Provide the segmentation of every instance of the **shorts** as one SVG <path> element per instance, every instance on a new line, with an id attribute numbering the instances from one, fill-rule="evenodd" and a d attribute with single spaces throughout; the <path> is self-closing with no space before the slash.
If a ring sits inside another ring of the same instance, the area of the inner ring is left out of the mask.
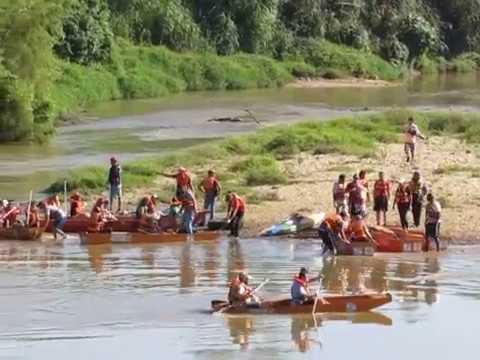
<path id="1" fill-rule="evenodd" d="M 411 153 L 415 152 L 416 144 L 414 143 L 406 143 L 404 144 L 405 152 L 411 152 Z"/>
<path id="2" fill-rule="evenodd" d="M 385 196 L 379 196 L 374 198 L 374 211 L 377 212 L 381 211 L 386 212 L 388 211 L 389 206 L 388 202 L 388 198 Z"/>
<path id="3" fill-rule="evenodd" d="M 120 185 L 110 185 L 110 197 L 111 199 L 118 198 L 122 199 L 122 186 Z"/>
<path id="4" fill-rule="evenodd" d="M 367 217 L 368 213 L 366 208 L 364 205 L 356 204 L 351 204 L 350 210 L 350 214 L 352 217 L 356 216 L 360 216 L 363 218 Z"/>

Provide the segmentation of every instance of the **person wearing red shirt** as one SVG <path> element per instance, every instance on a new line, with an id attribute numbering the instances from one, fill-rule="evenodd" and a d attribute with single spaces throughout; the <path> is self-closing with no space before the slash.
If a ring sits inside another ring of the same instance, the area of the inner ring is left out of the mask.
<path id="1" fill-rule="evenodd" d="M 70 197 L 70 216 L 73 217 L 78 216 L 76 215 L 81 215 L 85 214 L 85 203 L 82 198 L 80 194 L 77 192 Z"/>
<path id="2" fill-rule="evenodd" d="M 399 183 L 398 187 L 395 193 L 394 203 L 392 209 L 394 209 L 396 204 L 398 209 L 401 225 L 404 230 L 408 230 L 409 224 L 407 219 L 407 215 L 410 209 L 412 198 L 411 193 L 409 192 L 407 183 L 402 179 Z"/>
<path id="3" fill-rule="evenodd" d="M 207 175 L 204 179 L 199 186 L 199 190 L 205 194 L 204 203 L 204 209 L 209 210 L 210 220 L 214 219 L 215 213 L 216 200 L 220 193 L 221 189 L 220 183 L 213 170 L 209 170 Z"/>
<path id="4" fill-rule="evenodd" d="M 231 191 L 227 193 L 226 198 L 227 204 L 228 202 L 227 218 L 230 224 L 231 236 L 239 237 L 239 231 L 242 225 L 246 209 L 246 205 L 244 200 L 240 196 L 235 193 Z"/>
<path id="5" fill-rule="evenodd" d="M 176 180 L 176 198 L 181 201 L 185 194 L 189 191 L 193 192 L 193 188 L 191 178 L 186 168 L 180 167 L 176 174 L 162 174 L 163 176 L 171 178 Z"/>
<path id="6" fill-rule="evenodd" d="M 391 193 L 391 188 L 390 183 L 385 177 L 384 172 L 379 172 L 379 178 L 375 181 L 374 186 L 374 210 L 376 214 L 377 225 L 387 226 L 387 215 L 389 204 L 388 204 Z M 381 221 L 383 217 L 383 222 Z"/>

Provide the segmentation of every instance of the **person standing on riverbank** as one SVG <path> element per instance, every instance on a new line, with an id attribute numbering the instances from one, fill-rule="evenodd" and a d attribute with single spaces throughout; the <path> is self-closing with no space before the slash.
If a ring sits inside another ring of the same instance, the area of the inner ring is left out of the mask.
<path id="1" fill-rule="evenodd" d="M 416 149 L 417 137 L 423 140 L 427 139 L 420 131 L 418 127 L 413 118 L 414 117 L 409 117 L 407 126 L 405 130 L 405 140 L 404 149 L 406 156 L 406 163 L 412 162 L 413 163 L 415 159 Z"/>
<path id="2" fill-rule="evenodd" d="M 360 215 L 363 217 L 367 217 L 367 189 L 363 186 L 364 181 L 361 180 L 357 174 L 354 174 L 352 182 L 349 183 L 346 190 L 348 194 L 349 206 L 350 215 L 352 216 Z"/>
<path id="3" fill-rule="evenodd" d="M 379 172 L 379 178 L 375 181 L 374 186 L 374 210 L 376 213 L 376 219 L 378 227 L 379 225 L 387 226 L 387 221 L 388 203 L 391 195 L 390 190 L 390 182 L 385 179 L 384 172 Z"/>
<path id="4" fill-rule="evenodd" d="M 419 171 L 414 171 L 412 178 L 408 186 L 408 191 L 411 197 L 411 206 L 413 217 L 414 225 L 419 228 L 420 225 L 421 217 L 424 200 L 424 198 L 428 192 L 428 188 L 424 182 Z"/>
<path id="5" fill-rule="evenodd" d="M 334 183 L 332 191 L 333 200 L 333 204 L 337 214 L 343 211 L 348 212 L 347 193 L 346 189 L 347 187 L 345 174 L 340 174 L 338 180 L 338 181 Z"/>
<path id="6" fill-rule="evenodd" d="M 220 183 L 213 170 L 209 170 L 207 175 L 198 187 L 200 191 L 204 193 L 204 209 L 209 210 L 209 215 L 210 219 L 208 220 L 213 220 L 215 217 L 215 213 L 216 201 L 221 191 L 221 187 Z"/>
<path id="7" fill-rule="evenodd" d="M 409 226 L 407 215 L 410 209 L 411 205 L 411 196 L 408 190 L 408 186 L 403 179 L 400 181 L 396 191 L 393 205 L 392 209 L 394 209 L 396 205 L 399 213 L 400 221 L 403 230 L 408 230 Z"/>
<path id="8" fill-rule="evenodd" d="M 181 201 L 188 191 L 193 191 L 193 189 L 191 177 L 186 168 L 180 166 L 176 174 L 169 174 L 163 173 L 162 175 L 166 177 L 171 178 L 176 180 L 176 193 L 175 195 L 177 199 Z"/>
<path id="9" fill-rule="evenodd" d="M 115 199 L 118 199 L 118 207 L 117 211 L 121 213 L 122 205 L 122 169 L 118 161 L 115 157 L 111 157 L 110 162 L 111 166 L 109 171 L 108 182 L 110 194 L 110 201 L 109 203 L 110 207 L 110 211 L 113 211 L 113 203 Z"/>
<path id="10" fill-rule="evenodd" d="M 244 200 L 238 195 L 231 191 L 226 194 L 226 200 L 228 204 L 227 214 L 227 218 L 229 222 L 231 234 L 230 235 L 234 237 L 239 237 L 239 231 L 242 225 L 246 210 L 246 205 Z"/>
<path id="11" fill-rule="evenodd" d="M 440 203 L 436 201 L 434 196 L 431 192 L 427 196 L 426 214 L 425 223 L 425 251 L 429 251 L 430 240 L 433 240 L 435 243 L 437 252 L 441 251 L 440 250 L 440 242 L 439 237 L 441 218 L 441 213 L 442 211 Z"/>

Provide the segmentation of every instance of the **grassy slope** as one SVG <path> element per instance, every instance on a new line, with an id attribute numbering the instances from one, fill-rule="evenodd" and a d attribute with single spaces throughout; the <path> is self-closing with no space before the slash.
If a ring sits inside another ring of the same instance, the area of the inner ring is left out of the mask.
<path id="1" fill-rule="evenodd" d="M 251 186 L 281 184 L 288 181 L 288 175 L 283 172 L 280 160 L 302 152 L 310 152 L 318 154 L 339 153 L 356 155 L 360 157 L 374 157 L 379 143 L 392 143 L 402 141 L 401 132 L 409 115 L 413 115 L 422 129 L 428 134 L 451 135 L 472 143 L 480 143 L 480 115 L 444 112 L 415 113 L 407 110 L 397 110 L 383 113 L 356 117 L 348 117 L 326 122 L 306 122 L 288 126 L 264 128 L 255 134 L 230 138 L 207 145 L 186 149 L 173 155 L 151 158 L 124 165 L 124 184 L 127 190 L 142 187 L 150 187 L 162 172 L 181 166 L 198 169 L 201 175 L 209 165 L 224 164 L 219 175 L 227 189 L 235 189 L 255 200 L 261 201 Z M 106 173 L 104 168 L 92 167 L 72 171 L 67 178 L 72 190 L 77 189 L 83 192 L 98 192 L 104 189 Z M 63 190 L 63 179 L 55 183 L 49 188 L 49 192 L 58 192 Z M 165 189 L 163 198 L 167 200 L 170 189 Z"/>
<path id="2" fill-rule="evenodd" d="M 375 55 L 324 41 L 320 41 L 301 50 L 299 56 L 288 61 L 280 62 L 260 55 L 242 54 L 226 57 L 219 56 L 208 53 L 176 53 L 164 47 L 139 47 L 123 43 L 116 49 L 112 64 L 89 67 L 63 62 L 59 62 L 59 76 L 53 88 L 52 98 L 58 113 L 67 113 L 100 101 L 128 98 L 150 98 L 183 91 L 214 90 L 231 90 L 253 88 L 262 88 L 282 86 L 296 77 L 313 77 L 325 75 L 350 76 L 396 80 L 402 76 L 403 70 L 384 61 Z"/>

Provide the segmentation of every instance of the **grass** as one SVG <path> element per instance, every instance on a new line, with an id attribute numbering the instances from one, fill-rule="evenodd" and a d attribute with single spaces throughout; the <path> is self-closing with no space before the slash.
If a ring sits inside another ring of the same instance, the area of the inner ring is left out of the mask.
<path id="1" fill-rule="evenodd" d="M 459 56 L 448 61 L 441 57 L 432 57 L 425 54 L 418 59 L 416 63 L 416 68 L 423 74 L 434 74 L 447 72 L 466 73 L 474 72 L 480 69 L 480 53 L 469 52 L 459 55 Z"/>
<path id="2" fill-rule="evenodd" d="M 378 156 L 379 144 L 402 142 L 402 131 L 409 116 L 414 116 L 422 130 L 428 135 L 446 135 L 474 143 L 480 143 L 480 115 L 468 113 L 434 112 L 416 112 L 405 110 L 395 110 L 386 112 L 355 117 L 346 117 L 326 122 L 307 121 L 289 126 L 277 126 L 265 128 L 254 134 L 234 137 L 188 148 L 167 156 L 155 157 L 124 164 L 124 186 L 125 190 L 152 186 L 161 173 L 166 171 L 171 172 L 179 166 L 186 166 L 199 176 L 203 176 L 208 167 L 216 167 L 225 190 L 235 190 L 256 201 L 263 198 L 253 187 L 264 185 L 286 184 L 289 180 L 279 160 L 304 152 L 319 154 L 337 153 L 356 156 L 361 158 Z M 71 190 L 78 190 L 89 193 L 102 191 L 105 187 L 106 168 L 89 167 L 72 171 L 67 178 Z M 478 176 L 480 169 L 459 165 L 451 165 L 437 169 L 437 175 L 457 172 L 471 172 L 473 177 Z M 63 178 L 50 186 L 48 192 L 63 192 Z M 166 197 L 172 192 L 171 188 L 161 189 Z"/>
<path id="3" fill-rule="evenodd" d="M 473 175 L 475 174 L 479 174 L 480 172 L 480 168 L 475 166 L 471 166 L 458 164 L 452 164 L 441 167 L 440 167 L 434 170 L 433 173 L 437 175 L 445 175 L 457 173 L 472 173 L 472 177 L 477 177 Z"/>

